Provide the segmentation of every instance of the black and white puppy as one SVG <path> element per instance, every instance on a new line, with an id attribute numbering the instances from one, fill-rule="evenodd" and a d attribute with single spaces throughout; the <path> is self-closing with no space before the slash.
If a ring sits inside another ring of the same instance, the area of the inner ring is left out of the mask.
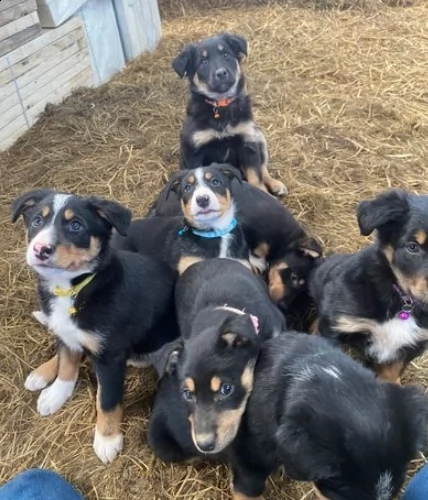
<path id="1" fill-rule="evenodd" d="M 270 299 L 265 283 L 243 266 L 232 260 L 212 259 L 192 265 L 179 279 L 176 286 L 176 303 L 177 317 L 184 344 L 173 353 L 177 360 L 177 375 L 186 409 L 187 420 L 194 447 L 200 453 L 217 455 L 222 452 L 236 436 L 241 418 L 253 386 L 253 373 L 262 341 L 280 334 L 285 328 L 285 322 L 281 313 Z M 165 458 L 165 441 L 173 443 L 175 460 L 188 458 L 191 451 L 191 446 L 185 446 L 182 454 L 178 453 L 186 436 L 174 437 L 179 430 L 176 425 L 159 416 L 164 403 L 160 402 L 151 419 L 157 422 L 150 427 L 153 436 L 149 439 L 155 452 Z"/>
<path id="2" fill-rule="evenodd" d="M 302 226 L 288 209 L 278 200 L 247 183 L 232 178 L 230 187 L 236 207 L 236 218 L 242 229 L 251 251 L 250 258 L 252 265 L 262 272 L 270 266 L 283 268 L 283 261 L 290 267 L 291 262 L 298 264 L 299 270 L 304 268 L 308 271 L 304 273 L 299 271 L 299 275 L 308 274 L 311 268 L 317 264 L 322 254 L 322 247 Z M 170 195 L 174 185 L 177 181 L 174 175 L 164 187 L 147 215 L 148 217 L 159 216 L 176 216 L 182 213 L 182 205 L 179 197 Z M 227 164 L 218 164 L 214 163 L 208 168 L 211 173 L 231 167 Z M 272 277 L 274 281 L 278 273 L 272 271 Z M 206 166 L 202 171 L 208 171 Z"/>
<path id="3" fill-rule="evenodd" d="M 428 403 L 421 387 L 409 386 L 404 387 L 378 380 L 373 373 L 352 359 L 325 339 L 319 337 L 288 332 L 263 343 L 256 366 L 253 388 L 237 435 L 228 451 L 232 471 L 233 499 L 238 500 L 260 500 L 268 476 L 281 466 L 292 479 L 300 481 L 312 481 L 321 500 L 392 500 L 400 491 L 410 462 L 425 447 L 428 416 Z M 209 375 L 201 364 L 196 383 Z M 223 384 L 222 373 L 218 373 L 219 380 Z"/>
<path id="4" fill-rule="evenodd" d="M 351 255 L 336 255 L 328 258 L 314 273 L 310 291 L 316 302 L 319 318 L 319 333 L 324 336 L 337 339 L 356 347 L 368 363 L 373 365 L 380 377 L 397 382 L 406 365 L 414 358 L 422 353 L 426 347 L 428 338 L 428 196 L 417 196 L 398 190 L 392 190 L 381 194 L 374 199 L 361 202 L 358 207 L 357 216 L 360 229 L 364 236 L 376 231 L 376 242 L 363 250 Z"/>
<path id="5" fill-rule="evenodd" d="M 268 151 L 266 139 L 253 120 L 250 98 L 246 92 L 244 76 L 241 67 L 241 58 L 247 54 L 247 42 L 243 37 L 227 33 L 223 33 L 200 42 L 186 45 L 172 63 L 173 68 L 181 78 L 186 76 L 189 81 L 190 97 L 187 107 L 186 116 L 181 133 L 181 168 L 190 169 L 209 165 L 214 162 L 222 163 L 227 162 L 240 169 L 245 179 L 258 188 L 276 195 L 287 194 L 286 186 L 281 182 L 272 178 L 268 171 Z"/>
<path id="6" fill-rule="evenodd" d="M 181 275 L 191 265 L 201 260 L 212 258 L 232 258 L 240 261 L 250 269 L 249 250 L 242 229 L 235 217 L 235 205 L 230 181 L 236 177 L 238 183 L 242 181 L 239 171 L 229 165 L 222 165 L 217 168 L 207 167 L 177 173 L 169 183 L 167 197 L 173 191 L 177 196 L 178 209 L 182 215 L 178 217 L 155 217 L 132 221 L 127 237 L 115 235 L 113 243 L 116 247 L 153 256 L 162 259 Z"/>
<path id="7" fill-rule="evenodd" d="M 44 416 L 57 412 L 72 395 L 77 381 L 81 357 L 85 352 L 92 360 L 98 381 L 97 400 L 97 419 L 94 444 L 95 452 L 104 463 L 111 462 L 122 449 L 123 435 L 120 428 L 123 411 L 122 407 L 126 362 L 148 361 L 151 354 L 178 336 L 175 318 L 174 299 L 175 274 L 166 264 L 151 258 L 127 252 L 115 252 L 109 244 L 113 227 L 124 236 L 131 222 L 131 212 L 117 203 L 95 197 L 85 197 L 46 190 L 36 190 L 22 195 L 13 203 L 11 219 L 15 222 L 22 214 L 28 231 L 27 263 L 37 274 L 38 291 L 42 309 L 35 315 L 55 335 L 57 342 L 56 355 L 33 371 L 26 379 L 25 386 L 30 391 L 42 390 L 37 403 L 38 412 Z"/>

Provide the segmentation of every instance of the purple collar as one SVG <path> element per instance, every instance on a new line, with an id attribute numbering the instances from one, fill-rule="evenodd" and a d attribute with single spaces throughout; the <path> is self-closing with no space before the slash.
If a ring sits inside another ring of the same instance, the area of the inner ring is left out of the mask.
<path id="1" fill-rule="evenodd" d="M 407 320 L 411 317 L 416 301 L 407 294 L 405 294 L 399 286 L 393 283 L 393 289 L 399 294 L 402 301 L 402 305 L 401 310 L 397 313 L 397 317 L 402 320 Z"/>

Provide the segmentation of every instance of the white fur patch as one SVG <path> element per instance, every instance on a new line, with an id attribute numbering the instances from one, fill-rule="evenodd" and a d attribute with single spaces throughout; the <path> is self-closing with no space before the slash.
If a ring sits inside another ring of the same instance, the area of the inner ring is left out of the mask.
<path id="1" fill-rule="evenodd" d="M 33 392 L 34 391 L 42 390 L 43 389 L 47 386 L 48 382 L 41 376 L 33 372 L 29 374 L 24 383 L 24 387 L 28 390 Z"/>
<path id="2" fill-rule="evenodd" d="M 380 475 L 376 488 L 376 500 L 391 500 L 392 496 L 392 474 L 388 471 Z"/>
<path id="3" fill-rule="evenodd" d="M 44 313 L 43 311 L 33 311 L 32 315 L 41 325 L 46 326 L 48 325 L 48 318 Z"/>
<path id="4" fill-rule="evenodd" d="M 42 391 L 37 402 L 37 411 L 43 416 L 51 415 L 59 410 L 72 395 L 76 384 L 76 380 L 72 381 L 65 381 L 57 378 L 52 385 Z"/>
<path id="5" fill-rule="evenodd" d="M 334 366 L 329 366 L 331 367 L 323 367 L 322 370 L 327 374 L 336 379 L 340 379 L 340 372 L 338 368 Z"/>
<path id="6" fill-rule="evenodd" d="M 252 266 L 257 269 L 260 273 L 262 273 L 268 268 L 267 263 L 265 258 L 256 256 L 252 253 L 250 253 L 249 259 Z"/>
<path id="7" fill-rule="evenodd" d="M 104 436 L 95 428 L 95 436 L 93 446 L 95 452 L 98 457 L 103 463 L 107 464 L 113 461 L 122 450 L 123 448 L 123 436 L 122 432 L 117 435 L 112 437 L 108 437 Z"/>
<path id="8" fill-rule="evenodd" d="M 233 236 L 229 234 L 228 235 L 221 237 L 221 242 L 220 247 L 219 258 L 225 258 L 229 257 L 229 247 Z"/>
<path id="9" fill-rule="evenodd" d="M 371 337 L 372 343 L 369 348 L 369 354 L 373 357 L 380 363 L 387 363 L 395 360 L 399 350 L 407 346 L 415 346 L 419 341 L 428 340 L 428 331 L 420 328 L 416 323 L 412 316 L 406 320 L 402 320 L 398 318 L 394 318 L 377 326 Z"/>

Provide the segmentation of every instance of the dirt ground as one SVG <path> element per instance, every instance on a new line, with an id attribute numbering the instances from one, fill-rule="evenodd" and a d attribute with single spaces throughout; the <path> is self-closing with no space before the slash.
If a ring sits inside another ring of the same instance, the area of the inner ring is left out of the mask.
<path id="1" fill-rule="evenodd" d="M 357 202 L 393 185 L 419 193 L 428 191 L 428 38 L 427 33 L 428 3 L 421 0 L 410 6 L 390 6 L 370 0 L 340 2 L 351 9 L 330 9 L 335 0 L 325 0 L 315 5 L 308 2 L 205 2 L 163 0 L 163 39 L 156 53 L 143 56 L 109 84 L 97 89 L 81 89 L 59 106 L 49 107 L 36 126 L 10 150 L 0 155 L 0 217 L 3 235 L 0 241 L 0 484 L 28 467 L 44 467 L 59 471 L 90 500 L 229 499 L 227 469 L 221 465 L 167 466 L 155 459 L 146 445 L 145 430 L 156 383 L 152 372 L 131 370 L 127 379 L 125 452 L 108 468 L 96 459 L 92 449 L 95 414 L 95 384 L 87 365 L 83 368 L 74 397 L 58 414 L 47 418 L 36 414 L 36 396 L 25 391 L 23 385 L 27 373 L 51 355 L 54 340 L 30 317 L 37 304 L 33 278 L 25 263 L 25 239 L 22 223 L 13 227 L 10 222 L 10 201 L 23 191 L 40 186 L 117 198 L 132 209 L 136 217 L 143 214 L 168 176 L 178 166 L 178 134 L 185 107 L 186 85 L 171 70 L 171 60 L 183 44 L 225 30 L 245 35 L 250 43 L 250 55 L 244 67 L 257 121 L 267 136 L 271 155 L 270 170 L 291 189 L 286 204 L 323 242 L 328 251 L 356 250 L 370 241 L 359 235 L 354 215 Z M 266 500 L 310 500 L 314 497 L 310 485 L 293 483 L 278 475 L 269 481 Z M 428 387 L 428 356 L 417 359 L 406 372 L 405 383 L 416 382 Z M 426 461 L 422 455 L 412 465 L 412 473 Z"/>

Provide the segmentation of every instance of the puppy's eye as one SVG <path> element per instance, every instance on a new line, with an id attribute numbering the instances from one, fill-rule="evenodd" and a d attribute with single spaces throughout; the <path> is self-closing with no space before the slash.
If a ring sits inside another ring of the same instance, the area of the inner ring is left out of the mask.
<path id="1" fill-rule="evenodd" d="M 201 64 L 204 65 L 208 64 L 208 60 L 204 58 L 204 59 L 201 60 Z"/>
<path id="2" fill-rule="evenodd" d="M 213 186 L 218 186 L 220 183 L 217 179 L 213 178 L 211 182 Z"/>
<path id="3" fill-rule="evenodd" d="M 71 221 L 68 226 L 71 232 L 79 232 L 83 227 L 82 223 L 79 221 L 75 219 Z"/>
<path id="4" fill-rule="evenodd" d="M 409 253 L 413 253 L 413 254 L 421 252 L 420 251 L 420 246 L 417 244 L 413 242 L 407 244 L 406 248 Z"/>
<path id="5" fill-rule="evenodd" d="M 182 396 L 185 401 L 189 402 L 193 401 L 193 396 L 192 392 L 187 389 L 184 389 L 182 392 Z"/>
<path id="6" fill-rule="evenodd" d="M 42 216 L 38 215 L 37 215 L 33 218 L 32 222 L 32 226 L 34 227 L 38 227 L 42 225 L 43 221 L 43 220 Z"/>
<path id="7" fill-rule="evenodd" d="M 184 191 L 187 192 L 188 192 L 192 189 L 192 185 L 190 184 L 186 184 L 184 187 Z"/>
<path id="8" fill-rule="evenodd" d="M 225 397 L 226 397 L 232 394 L 234 390 L 234 386 L 232 384 L 224 383 L 223 383 L 220 388 L 220 394 Z"/>
<path id="9" fill-rule="evenodd" d="M 226 51 L 225 53 L 224 51 L 223 56 L 226 60 L 229 59 L 229 55 Z"/>
<path id="10" fill-rule="evenodd" d="M 297 274 L 293 272 L 291 275 L 291 280 L 294 282 L 298 282 L 298 278 Z"/>

